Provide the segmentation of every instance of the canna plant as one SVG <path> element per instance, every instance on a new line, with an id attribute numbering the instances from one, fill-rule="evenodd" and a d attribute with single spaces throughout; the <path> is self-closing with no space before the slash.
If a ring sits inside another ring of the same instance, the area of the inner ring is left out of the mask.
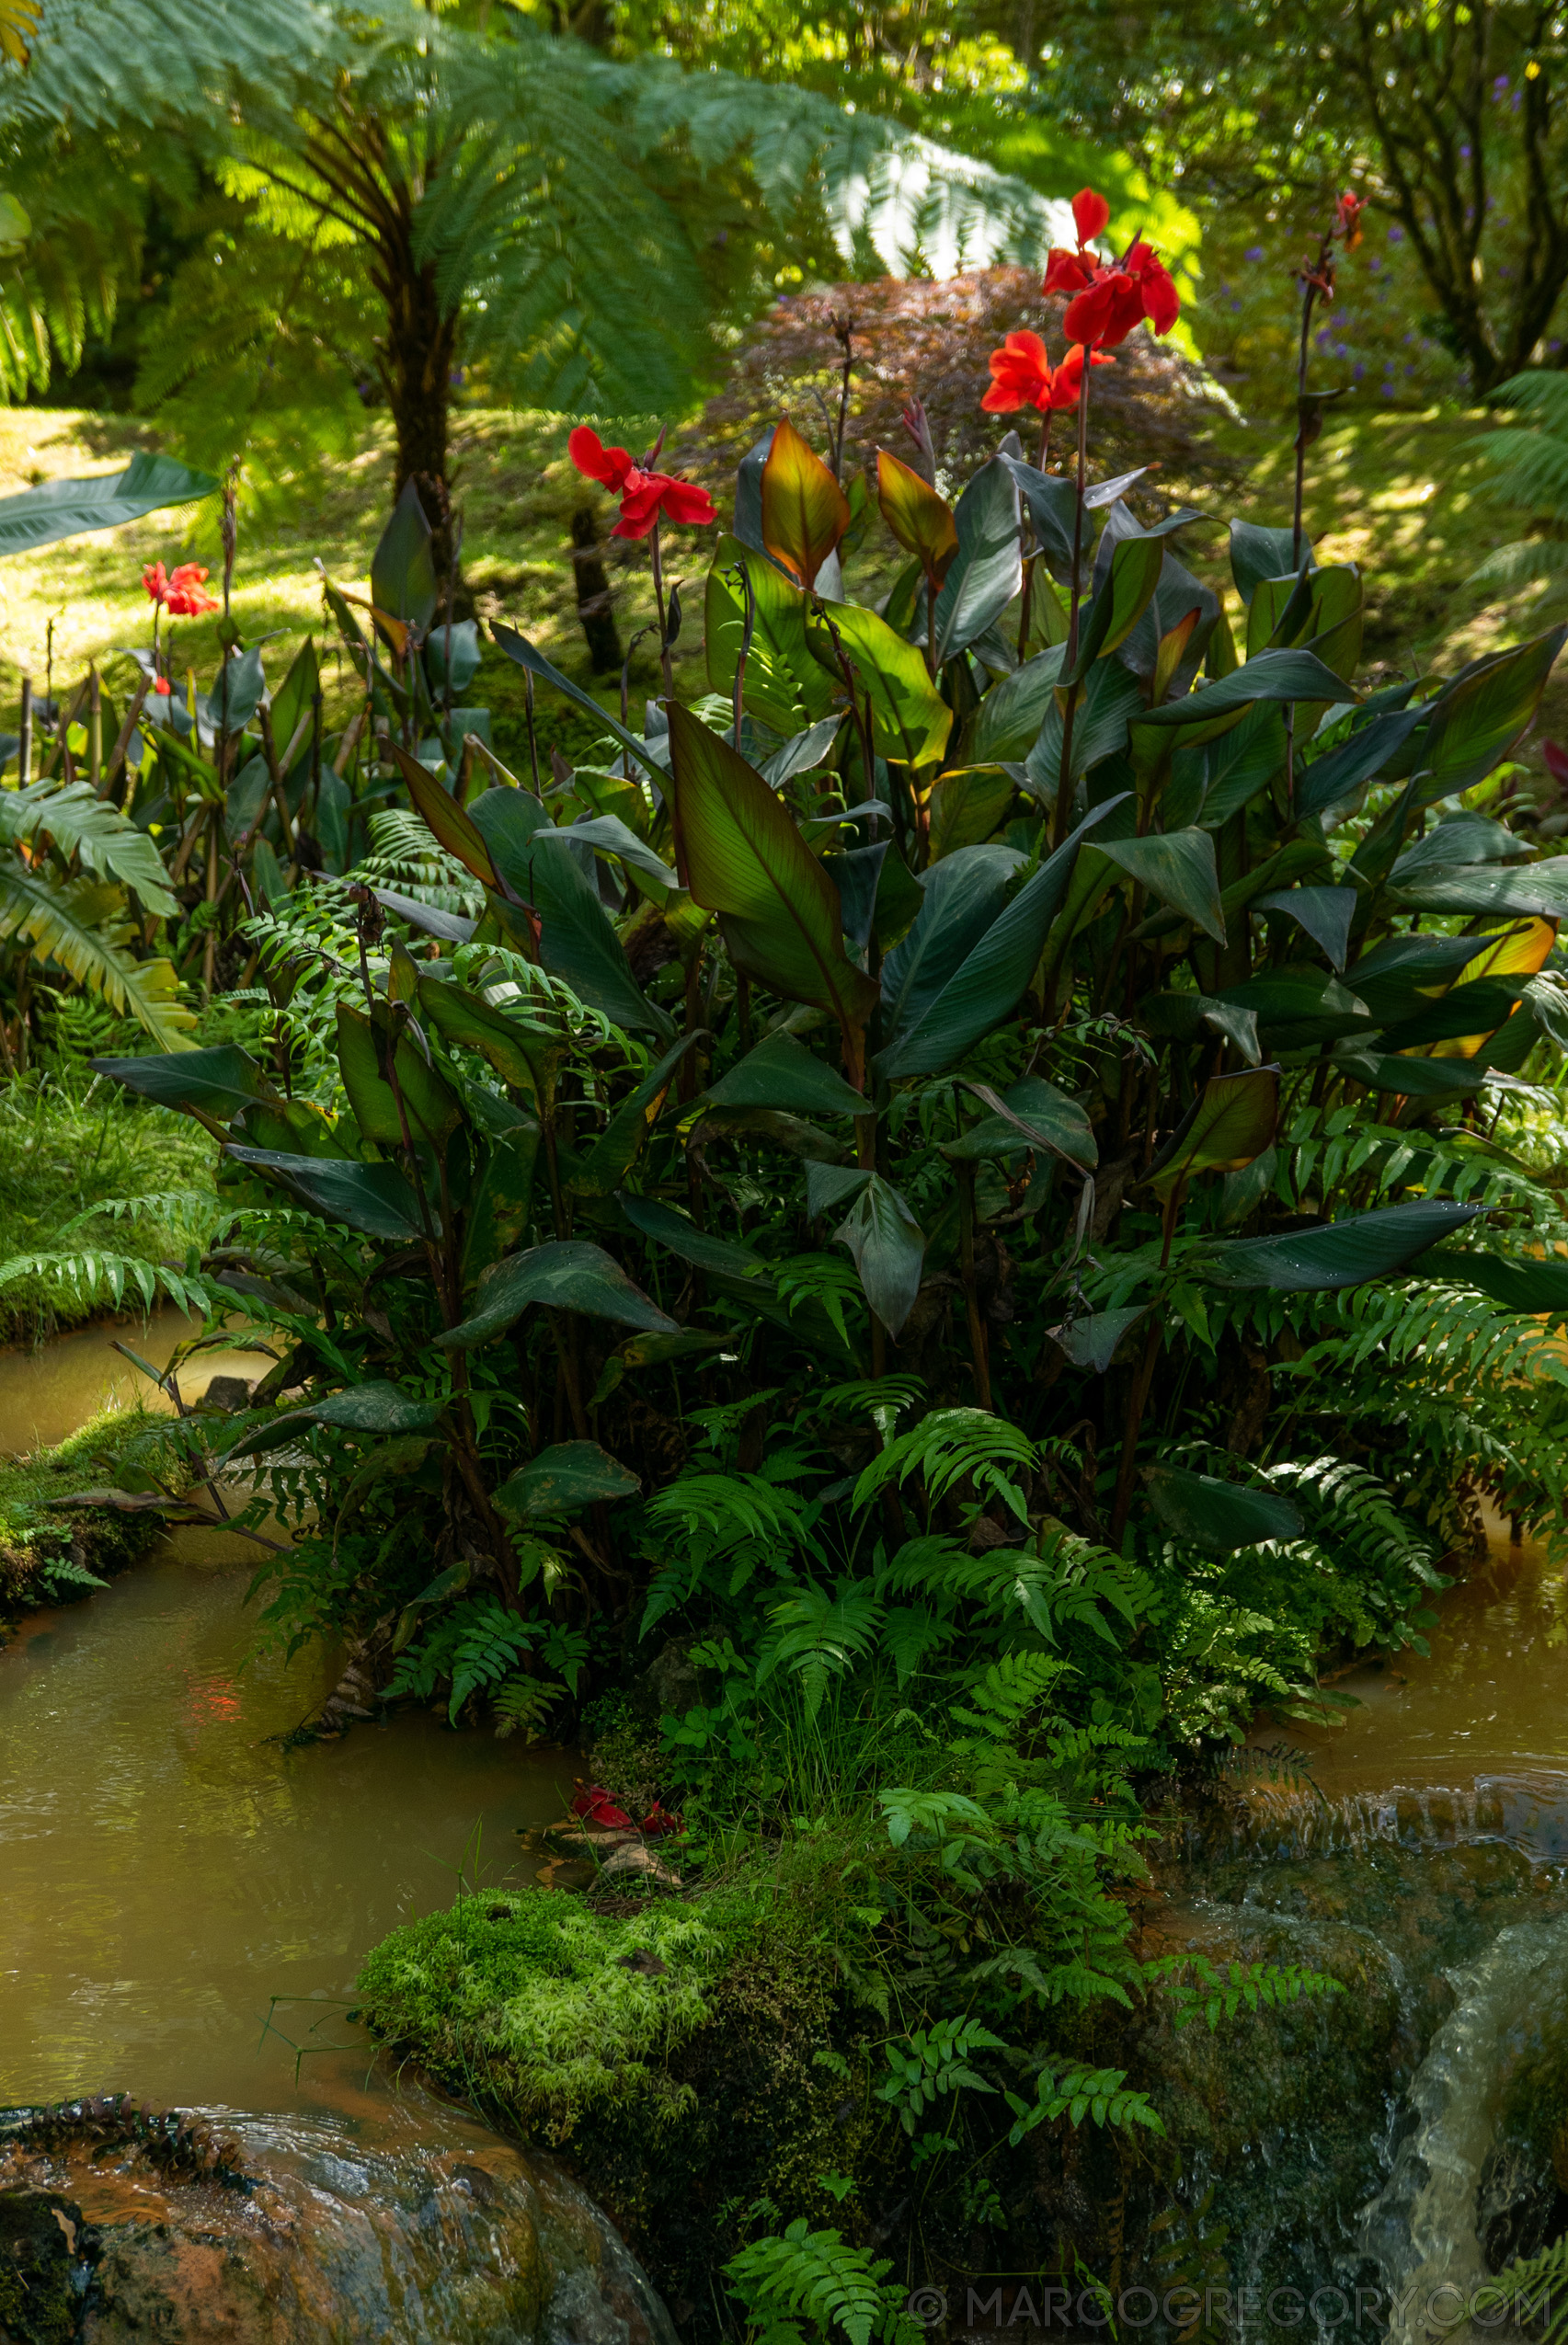
<path id="1" fill-rule="evenodd" d="M 229 1234 L 207 1268 L 289 1344 L 225 1449 L 297 1527 L 268 1617 L 289 1638 L 343 1623 L 381 1640 L 397 1686 L 497 1695 L 502 1717 L 562 1720 L 639 1629 L 673 1621 L 741 1639 L 729 1692 L 695 1734 L 754 1749 L 761 1702 L 792 1687 L 813 1721 L 835 1688 L 1006 1653 L 1059 1654 L 1150 1733 L 1239 1732 L 1256 1695 L 1311 1709 L 1321 1641 L 1409 1638 L 1478 1477 L 1523 1520 L 1551 1519 L 1564 1479 L 1551 1409 L 1520 1397 L 1562 1380 L 1531 1315 L 1568 1310 L 1556 1195 L 1492 1129 L 1568 1028 L 1555 943 L 1568 873 L 1487 810 L 1568 634 L 1560 627 L 1441 678 L 1357 688 L 1365 582 L 1288 528 L 1230 523 L 1229 600 L 1195 562 L 1220 524 L 1185 507 L 1144 522 L 1127 500 L 1139 476 L 1091 477 L 1093 367 L 1079 360 L 1073 469 L 1033 463 L 1011 430 L 955 498 L 888 452 L 848 490 L 787 418 L 743 463 L 704 589 L 708 694 L 650 702 L 642 731 L 609 716 L 509 623 L 493 628 L 500 650 L 601 726 L 600 747 L 544 789 L 516 781 L 452 701 L 472 674 L 473 632 L 441 626 L 416 491 L 406 490 L 373 580 L 370 630 L 328 589 L 373 716 L 361 788 L 406 795 L 449 887 L 438 904 L 341 855 L 301 895 L 275 889 L 245 932 L 276 1011 L 274 1067 L 234 1046 L 99 1064 L 136 1092 L 197 1117 L 223 1145 Z M 1154 254 L 1100 255 L 1104 206 L 1084 191 L 1076 251 L 1052 257 L 1078 350 L 1104 360 L 1140 318 L 1168 328 L 1176 297 Z M 702 495 L 584 434 L 573 454 L 621 492 L 629 533 L 703 521 Z M 874 506 L 909 559 L 876 608 L 850 589 Z M 992 370 L 1047 419 L 1060 368 Z M 270 736 L 303 739 L 299 662 L 270 707 Z M 286 761 L 248 760 L 261 806 Z M 659 584 L 665 651 L 680 619 Z"/>

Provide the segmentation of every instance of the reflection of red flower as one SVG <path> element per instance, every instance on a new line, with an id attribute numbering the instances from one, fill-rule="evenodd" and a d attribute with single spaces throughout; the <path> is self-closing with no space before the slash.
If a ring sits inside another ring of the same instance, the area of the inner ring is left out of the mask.
<path id="1" fill-rule="evenodd" d="M 1080 395 L 1083 355 L 1082 343 L 1070 347 L 1060 365 L 1053 369 L 1047 361 L 1044 342 L 1031 331 L 1009 333 L 1001 349 L 990 354 L 989 364 L 993 382 L 979 404 L 986 412 L 1007 413 L 1027 406 L 1046 413 L 1076 406 Z M 1092 361 L 1096 367 L 1115 363 L 1096 351 Z"/>
<path id="2" fill-rule="evenodd" d="M 178 566 L 169 577 L 164 600 L 171 615 L 193 617 L 219 609 L 219 599 L 207 593 L 203 588 L 210 572 L 204 567 L 192 563 Z"/>
<path id="3" fill-rule="evenodd" d="M 622 498 L 621 517 L 612 533 L 625 540 L 647 537 L 661 517 L 675 524 L 704 525 L 716 519 L 713 501 L 707 491 L 658 472 L 640 470 L 624 448 L 605 448 L 594 431 L 579 426 L 568 437 L 568 452 L 575 465 L 584 475 L 601 482 Z"/>
<path id="4" fill-rule="evenodd" d="M 1076 252 L 1052 247 L 1044 281 L 1044 292 L 1074 294 L 1064 317 L 1064 328 L 1071 340 L 1096 348 L 1120 342 L 1145 317 L 1159 335 L 1169 331 L 1179 315 L 1180 303 L 1173 280 L 1151 246 L 1139 239 L 1118 263 L 1107 263 L 1089 248 L 1092 238 L 1102 231 L 1110 215 L 1108 204 L 1092 190 L 1084 189 L 1073 201 L 1079 241 Z"/>

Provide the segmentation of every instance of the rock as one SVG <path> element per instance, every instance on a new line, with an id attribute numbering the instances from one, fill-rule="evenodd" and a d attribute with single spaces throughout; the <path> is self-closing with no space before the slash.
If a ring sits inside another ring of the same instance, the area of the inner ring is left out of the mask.
<path id="1" fill-rule="evenodd" d="M 206 1405 L 230 1413 L 240 1412 L 249 1408 L 256 1387 L 254 1382 L 235 1375 L 220 1374 L 210 1378 L 203 1399 Z"/>
<path id="2" fill-rule="evenodd" d="M 679 1888 L 681 1877 L 666 1864 L 637 1836 L 612 1849 L 601 1867 L 600 1879 L 603 1882 L 641 1881 L 658 1887 Z"/>
<path id="3" fill-rule="evenodd" d="M 603 2214 L 558 2170 L 416 2096 L 405 2096 L 384 2145 L 322 2121 L 241 2120 L 221 2147 L 244 2166 L 200 2170 L 216 2138 L 203 2124 L 132 2110 L 129 2102 L 74 2104 L 64 2110 L 0 2110 L 0 2336 L 18 2345 L 337 2345 L 350 2336 L 390 2345 L 678 2345 L 664 2305 Z"/>

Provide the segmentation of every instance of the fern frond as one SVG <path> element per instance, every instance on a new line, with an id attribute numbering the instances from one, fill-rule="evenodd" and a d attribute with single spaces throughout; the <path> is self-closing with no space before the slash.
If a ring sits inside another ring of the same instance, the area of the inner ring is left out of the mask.
<path id="1" fill-rule="evenodd" d="M 129 948 L 134 927 L 126 917 L 124 893 L 117 887 L 85 875 L 62 882 L 44 870 L 0 861 L 0 939 L 20 937 L 90 991 L 102 995 L 117 1011 L 132 1014 L 166 1052 L 190 1048 L 195 1014 L 179 1001 L 177 975 L 167 958 L 135 959 Z"/>

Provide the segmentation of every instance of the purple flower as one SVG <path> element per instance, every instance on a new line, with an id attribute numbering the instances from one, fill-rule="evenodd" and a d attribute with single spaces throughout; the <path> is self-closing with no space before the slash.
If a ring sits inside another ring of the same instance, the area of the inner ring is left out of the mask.
<path id="1" fill-rule="evenodd" d="M 1505 74 L 1499 74 L 1494 79 L 1494 86 L 1495 91 L 1500 91 L 1507 89 L 1509 86 L 1509 77 Z"/>
<path id="2" fill-rule="evenodd" d="M 1387 240 L 1393 245 L 1400 245 L 1404 239 L 1404 231 L 1402 225 L 1394 223 L 1387 231 Z"/>
<path id="3" fill-rule="evenodd" d="M 1392 381 L 1385 379 L 1380 387 L 1380 395 L 1388 400 L 1396 396 L 1396 387 Z"/>
<path id="4" fill-rule="evenodd" d="M 1471 157 L 1471 150 L 1470 144 L 1466 143 L 1461 145 L 1459 151 L 1461 158 L 1468 161 Z"/>
<path id="5" fill-rule="evenodd" d="M 1237 313 L 1242 311 L 1243 304 L 1240 298 L 1232 298 L 1229 304 L 1231 311 Z"/>
<path id="6" fill-rule="evenodd" d="M 1353 380 L 1359 383 L 1364 377 L 1367 371 L 1365 361 L 1357 360 L 1353 368 Z"/>
<path id="7" fill-rule="evenodd" d="M 1334 345 L 1334 356 L 1343 358 L 1348 355 L 1348 345 L 1342 341 Z"/>
<path id="8" fill-rule="evenodd" d="M 1329 329 L 1323 328 L 1319 330 L 1315 337 L 1316 346 L 1321 349 L 1326 349 L 1329 346 L 1332 338 Z"/>
<path id="9" fill-rule="evenodd" d="M 1260 261 L 1265 258 L 1265 248 L 1260 246 L 1254 246 L 1246 249 L 1244 257 L 1248 261 L 1253 262 Z"/>

